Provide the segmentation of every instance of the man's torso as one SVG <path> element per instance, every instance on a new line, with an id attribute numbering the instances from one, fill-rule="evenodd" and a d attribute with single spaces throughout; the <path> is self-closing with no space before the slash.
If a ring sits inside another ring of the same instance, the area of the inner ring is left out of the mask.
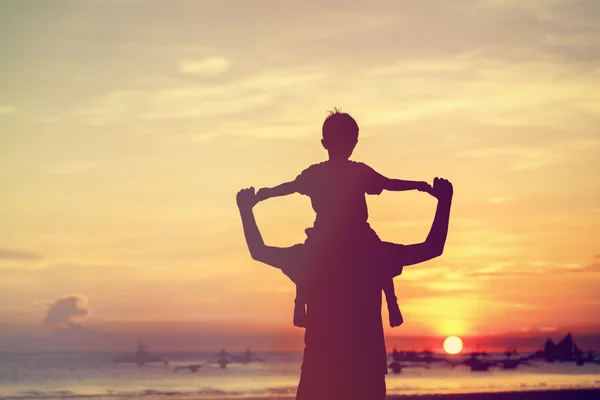
<path id="1" fill-rule="evenodd" d="M 305 350 L 303 368 L 316 368 L 341 367 L 350 370 L 361 370 L 378 371 L 384 375 L 387 371 L 386 353 L 381 315 L 382 293 L 382 275 L 377 265 L 373 265 L 369 257 L 369 251 L 359 248 L 358 244 L 347 243 L 327 246 L 312 245 L 305 248 L 311 259 L 309 264 L 305 265 L 306 271 L 302 290 L 305 294 L 307 306 L 307 323 L 305 337 Z"/>

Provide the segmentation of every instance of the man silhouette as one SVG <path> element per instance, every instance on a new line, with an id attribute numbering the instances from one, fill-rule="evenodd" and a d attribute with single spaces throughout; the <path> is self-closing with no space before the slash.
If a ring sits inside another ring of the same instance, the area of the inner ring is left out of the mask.
<path id="1" fill-rule="evenodd" d="M 361 246 L 346 242 L 341 246 L 337 240 L 326 241 L 311 245 L 299 244 L 286 248 L 279 248 L 265 245 L 257 225 L 252 211 L 257 199 L 254 188 L 243 189 L 236 195 L 247 245 L 253 259 L 282 270 L 294 283 L 303 285 L 306 291 L 307 316 L 305 336 L 305 346 L 301 375 L 296 400 L 384 400 L 386 395 L 385 378 L 387 371 L 387 359 L 381 314 L 382 296 L 381 288 L 383 282 L 401 274 L 403 267 L 423 262 L 441 255 L 446 241 L 453 190 L 451 183 L 444 179 L 435 178 L 431 193 L 438 201 L 435 217 L 428 235 L 424 243 L 405 245 L 384 242 L 377 254 L 361 251 Z"/>

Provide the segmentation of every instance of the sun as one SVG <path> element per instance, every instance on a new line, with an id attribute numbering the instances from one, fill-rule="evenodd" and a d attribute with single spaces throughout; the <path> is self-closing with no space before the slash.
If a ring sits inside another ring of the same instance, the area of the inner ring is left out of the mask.
<path id="1" fill-rule="evenodd" d="M 443 347 L 445 351 L 449 354 L 457 354 L 461 352 L 463 348 L 463 343 L 461 339 L 457 336 L 449 336 L 444 340 Z"/>

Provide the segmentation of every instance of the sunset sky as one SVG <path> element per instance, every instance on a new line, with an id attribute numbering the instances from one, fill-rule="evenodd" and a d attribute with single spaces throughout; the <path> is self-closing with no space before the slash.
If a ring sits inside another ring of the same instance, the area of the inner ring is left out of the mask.
<path id="1" fill-rule="evenodd" d="M 357 118 L 361 138 L 353 156 L 392 178 L 432 181 L 436 175 L 449 179 L 456 188 L 448 240 L 443 257 L 405 270 L 394 282 L 406 324 L 385 333 L 400 337 L 518 335 L 560 336 L 559 332 L 600 333 L 600 176 L 600 2 L 593 0 L 389 0 L 383 1 L 145 0 L 0 1 L 0 350 L 71 349 L 131 349 L 139 338 L 160 349 L 302 348 L 301 330 L 292 327 L 293 284 L 282 274 L 249 258 L 234 197 L 239 188 L 271 186 L 294 178 L 302 169 L 327 157 L 319 142 L 321 125 L 329 109 L 339 107 Z M 424 240 L 433 218 L 436 201 L 425 193 L 409 192 L 369 196 L 370 223 L 383 239 L 406 244 Z M 295 195 L 258 204 L 255 212 L 267 244 L 285 246 L 301 242 L 314 217 L 308 197 Z"/>

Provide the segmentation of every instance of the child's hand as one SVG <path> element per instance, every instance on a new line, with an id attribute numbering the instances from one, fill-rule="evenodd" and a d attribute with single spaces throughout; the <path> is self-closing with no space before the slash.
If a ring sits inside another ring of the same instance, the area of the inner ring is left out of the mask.
<path id="1" fill-rule="evenodd" d="M 240 190 L 237 194 L 236 198 L 238 207 L 240 208 L 252 208 L 258 201 L 255 191 L 254 186 L 249 188 Z"/>
<path id="2" fill-rule="evenodd" d="M 268 190 L 270 189 L 266 188 L 261 188 L 261 190 L 260 188 L 256 194 L 257 200 L 258 201 L 262 201 L 268 198 L 269 198 Z"/>
<path id="3" fill-rule="evenodd" d="M 426 182 L 419 182 L 417 188 L 418 191 L 424 192 L 431 193 L 432 189 L 433 189 L 431 185 Z"/>

